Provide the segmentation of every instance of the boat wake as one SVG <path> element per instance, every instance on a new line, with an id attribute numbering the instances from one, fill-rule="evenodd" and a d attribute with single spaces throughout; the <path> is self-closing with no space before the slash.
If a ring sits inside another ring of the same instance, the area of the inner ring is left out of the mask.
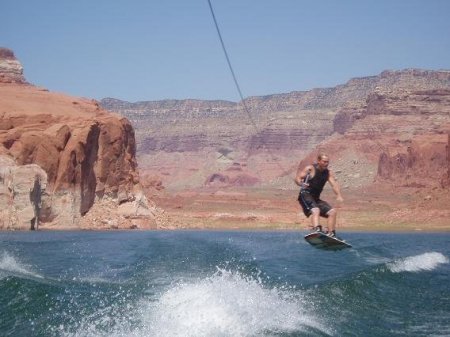
<path id="1" fill-rule="evenodd" d="M 441 253 L 437 252 L 428 252 L 419 255 L 403 258 L 387 264 L 389 270 L 395 273 L 404 272 L 413 272 L 430 271 L 436 269 L 440 264 L 444 264 L 449 263 L 449 259 Z"/>
<path id="2" fill-rule="evenodd" d="M 141 298 L 130 315 L 137 324 L 133 326 L 129 325 L 130 320 L 125 319 L 111 331 L 105 332 L 97 326 L 98 315 L 95 320 L 85 316 L 84 322 L 76 332 L 63 334 L 67 336 L 121 336 L 125 335 L 134 337 L 149 336 L 197 336 L 273 336 L 283 334 L 311 334 L 328 335 L 332 334 L 314 311 L 314 306 L 303 298 L 301 291 L 290 288 L 267 287 L 260 278 L 245 276 L 239 272 L 219 269 L 212 275 L 202 279 L 179 282 L 170 287 L 157 298 Z"/>
<path id="3" fill-rule="evenodd" d="M 0 280 L 6 277 L 11 276 L 19 276 L 37 278 L 41 279 L 44 277 L 33 271 L 31 267 L 21 262 L 20 260 L 6 252 L 2 252 L 0 256 Z"/>
<path id="4" fill-rule="evenodd" d="M 325 332 L 325 328 L 308 308 L 307 304 L 299 292 L 292 289 L 266 288 L 261 280 L 248 277 L 236 272 L 218 269 L 216 273 L 210 277 L 191 283 L 179 284 L 165 292 L 153 308 L 156 310 L 150 310 L 148 320 L 153 333 L 166 336 L 255 336 L 265 334 L 284 332 L 302 331 L 310 328 L 320 330 Z"/>

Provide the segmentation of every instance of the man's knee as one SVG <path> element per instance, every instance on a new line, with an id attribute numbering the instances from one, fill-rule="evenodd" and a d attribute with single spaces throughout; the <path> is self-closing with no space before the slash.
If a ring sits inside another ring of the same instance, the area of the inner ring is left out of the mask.
<path id="1" fill-rule="evenodd" d="M 320 214 L 320 209 L 318 208 L 312 208 L 311 210 L 311 214 L 314 215 Z"/>
<path id="2" fill-rule="evenodd" d="M 331 216 L 335 216 L 337 215 L 337 211 L 335 209 L 332 209 L 326 213 L 328 214 L 326 215 Z"/>

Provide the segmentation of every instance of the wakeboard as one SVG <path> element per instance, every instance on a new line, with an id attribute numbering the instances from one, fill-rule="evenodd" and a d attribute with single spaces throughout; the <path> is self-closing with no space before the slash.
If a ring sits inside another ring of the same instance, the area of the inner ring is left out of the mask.
<path id="1" fill-rule="evenodd" d="M 304 237 L 307 242 L 313 246 L 317 248 L 329 250 L 338 250 L 346 248 L 351 248 L 352 246 L 343 240 L 339 238 L 335 237 L 331 237 L 322 232 L 316 232 L 318 231 L 308 234 Z"/>

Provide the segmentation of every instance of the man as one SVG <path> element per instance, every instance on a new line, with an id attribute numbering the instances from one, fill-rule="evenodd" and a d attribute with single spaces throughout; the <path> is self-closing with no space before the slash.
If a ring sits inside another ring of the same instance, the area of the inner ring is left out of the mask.
<path id="1" fill-rule="evenodd" d="M 304 213 L 307 217 L 311 216 L 311 220 L 313 228 L 318 231 L 323 231 L 319 221 L 320 216 L 327 218 L 328 230 L 327 234 L 332 237 L 336 237 L 335 227 L 336 223 L 337 211 L 330 205 L 326 202 L 320 199 L 320 195 L 326 182 L 329 182 L 334 192 L 337 196 L 337 201 L 342 202 L 343 200 L 341 195 L 340 188 L 335 178 L 334 174 L 328 167 L 329 163 L 329 159 L 328 155 L 322 153 L 317 156 L 317 164 L 309 165 L 302 169 L 299 167 L 295 180 L 296 184 L 301 187 L 298 200 L 303 209 Z"/>

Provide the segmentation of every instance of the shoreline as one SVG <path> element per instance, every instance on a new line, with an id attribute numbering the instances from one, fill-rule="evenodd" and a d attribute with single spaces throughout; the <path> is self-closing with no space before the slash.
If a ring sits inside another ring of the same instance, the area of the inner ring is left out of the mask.
<path id="1" fill-rule="evenodd" d="M 50 228 L 52 229 L 46 228 L 35 230 L 20 230 L 16 229 L 10 230 L 0 230 L 0 233 L 36 233 L 53 232 L 57 233 L 72 232 L 88 233 L 93 232 L 108 232 L 112 233 L 129 232 L 208 232 L 296 232 L 309 233 L 313 231 L 305 228 L 295 228 L 265 227 L 252 227 L 242 226 L 240 227 L 202 227 L 168 228 L 161 228 L 157 229 L 145 228 L 140 229 L 136 228 L 132 229 L 112 229 L 108 228 L 100 229 L 86 229 Z M 431 234 L 435 233 L 450 234 L 450 228 L 402 228 L 390 229 L 386 227 L 380 228 L 360 228 L 347 227 L 335 230 L 339 233 L 389 233 L 393 234 L 410 233 L 427 233 Z"/>
<path id="2" fill-rule="evenodd" d="M 306 217 L 300 209 L 294 193 L 290 190 L 240 188 L 232 190 L 199 190 L 189 191 L 148 193 L 147 197 L 164 211 L 164 218 L 142 221 L 137 228 L 107 226 L 108 221 L 94 224 L 84 222 L 82 227 L 40 223 L 38 231 L 54 231 L 58 232 L 71 231 L 87 232 L 98 231 L 118 232 L 125 231 L 242 231 L 255 232 L 262 231 L 281 232 L 285 231 L 296 232 L 310 232 L 310 219 Z M 336 231 L 340 233 L 350 232 L 395 233 L 450 233 L 450 210 L 447 206 L 450 201 L 450 194 L 444 190 L 432 196 L 432 201 L 425 199 L 421 193 L 414 193 L 409 189 L 398 189 L 394 195 L 381 190 L 348 191 L 345 203 L 341 204 L 333 201 L 334 197 L 329 190 L 324 192 L 324 200 L 330 200 L 338 212 Z M 1 228 L 0 232 L 33 231 L 30 229 Z M 97 215 L 104 220 L 108 219 L 108 213 Z M 321 218 L 321 225 L 326 228 L 326 220 Z"/>

